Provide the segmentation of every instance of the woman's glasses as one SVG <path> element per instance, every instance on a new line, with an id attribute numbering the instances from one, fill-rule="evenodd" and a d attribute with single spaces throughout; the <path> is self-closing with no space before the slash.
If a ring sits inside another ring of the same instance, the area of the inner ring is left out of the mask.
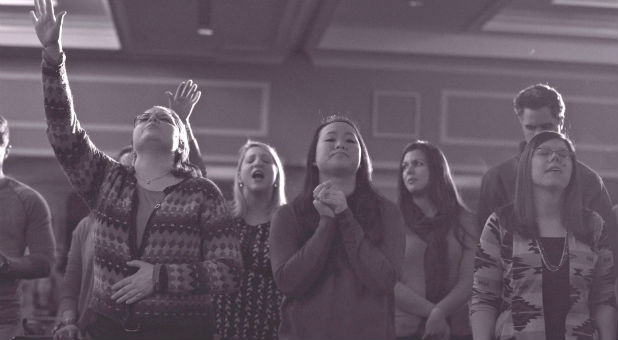
<path id="1" fill-rule="evenodd" d="M 568 149 L 557 149 L 555 150 L 550 148 L 544 147 L 538 147 L 537 149 L 536 147 L 534 154 L 541 157 L 548 159 L 552 158 L 554 154 L 561 160 L 565 160 L 570 157 L 571 153 Z"/>
<path id="2" fill-rule="evenodd" d="M 175 124 L 171 116 L 167 114 L 163 113 L 151 113 L 145 112 L 147 113 L 142 113 L 136 116 L 134 122 L 135 125 L 141 123 L 151 120 L 151 116 L 154 120 L 170 124 L 171 125 L 175 125 Z"/>

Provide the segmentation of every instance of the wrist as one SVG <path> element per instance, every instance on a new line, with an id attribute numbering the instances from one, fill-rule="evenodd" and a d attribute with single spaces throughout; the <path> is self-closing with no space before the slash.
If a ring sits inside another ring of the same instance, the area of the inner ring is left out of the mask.
<path id="1" fill-rule="evenodd" d="M 446 315 L 443 309 L 442 309 L 437 305 L 433 307 L 430 313 L 430 317 L 431 316 L 433 315 L 435 317 L 445 318 L 446 316 Z"/>

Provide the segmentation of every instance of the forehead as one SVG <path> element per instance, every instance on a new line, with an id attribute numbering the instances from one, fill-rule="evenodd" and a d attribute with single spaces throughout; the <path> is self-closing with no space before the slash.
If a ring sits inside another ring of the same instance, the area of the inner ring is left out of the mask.
<path id="1" fill-rule="evenodd" d="M 405 153 L 404 158 L 404 160 L 425 160 L 425 154 L 422 150 L 416 149 L 415 149 Z"/>
<path id="2" fill-rule="evenodd" d="M 328 134 L 340 134 L 338 135 L 347 134 L 351 134 L 355 136 L 356 138 L 356 134 L 355 131 L 353 127 L 347 123 L 343 122 L 333 122 L 323 127 L 320 133 L 321 136 Z"/>
<path id="3" fill-rule="evenodd" d="M 537 109 L 525 108 L 522 113 L 521 117 L 523 125 L 535 125 L 548 124 L 559 125 L 559 119 L 554 116 L 551 112 L 549 107 L 543 107 Z"/>
<path id="4" fill-rule="evenodd" d="M 248 148 L 245 154 L 245 157 L 247 157 L 251 155 L 256 155 L 260 156 L 262 155 L 266 155 L 270 156 L 270 154 L 264 147 L 257 145 L 255 145 Z"/>
<path id="5" fill-rule="evenodd" d="M 554 149 L 564 149 L 568 150 L 568 147 L 565 141 L 562 140 L 557 138 L 555 138 L 546 141 L 539 145 L 539 147 L 544 147 Z"/>

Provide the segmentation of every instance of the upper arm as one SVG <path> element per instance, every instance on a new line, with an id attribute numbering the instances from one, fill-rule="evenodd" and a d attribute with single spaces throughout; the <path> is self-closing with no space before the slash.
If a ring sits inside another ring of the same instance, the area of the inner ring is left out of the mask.
<path id="1" fill-rule="evenodd" d="M 26 241 L 31 255 L 40 255 L 51 263 L 54 255 L 55 241 L 52 231 L 50 210 L 45 199 L 39 193 L 32 191 L 25 199 L 25 204 L 27 208 L 27 212 Z"/>

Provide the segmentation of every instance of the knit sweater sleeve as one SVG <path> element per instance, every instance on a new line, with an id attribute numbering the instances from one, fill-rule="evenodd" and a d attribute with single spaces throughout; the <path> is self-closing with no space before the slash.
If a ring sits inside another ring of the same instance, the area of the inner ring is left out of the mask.
<path id="1" fill-rule="evenodd" d="M 616 308 L 616 294 L 615 296 L 616 280 L 615 265 L 613 256 L 609 246 L 609 241 L 608 232 L 602 219 L 598 214 L 593 214 L 593 223 L 595 223 L 594 243 L 598 256 L 597 262 L 594 271 L 594 275 L 590 295 L 590 304 L 593 306 L 604 304 Z"/>
<path id="2" fill-rule="evenodd" d="M 470 315 L 478 311 L 490 310 L 498 312 L 502 297 L 503 262 L 501 256 L 500 227 L 497 215 L 494 213 L 489 218 L 483 230 L 476 253 L 474 268 L 472 296 L 470 306 Z"/>
<path id="3" fill-rule="evenodd" d="M 300 227 L 290 205 L 285 205 L 278 209 L 272 219 L 269 239 L 271 254 L 271 264 L 275 282 L 280 291 L 287 296 L 300 296 L 306 293 L 323 274 L 335 235 L 334 218 L 322 216 L 314 233 L 308 240 L 302 242 L 299 237 Z"/>
<path id="4" fill-rule="evenodd" d="M 78 302 L 82 278 L 82 268 L 84 265 L 82 262 L 82 252 L 81 250 L 90 230 L 88 225 L 90 223 L 90 217 L 88 216 L 81 220 L 76 228 L 73 232 L 71 246 L 69 251 L 66 272 L 60 284 L 59 297 L 59 303 L 57 315 L 61 318 L 66 311 L 73 311 L 74 315 L 80 314 L 84 311 L 78 311 Z"/>
<path id="5" fill-rule="evenodd" d="M 337 215 L 336 218 L 350 265 L 361 283 L 368 288 L 379 293 L 385 293 L 392 291 L 399 277 L 403 260 L 405 248 L 404 222 L 400 212 L 391 202 L 382 201 L 382 218 L 383 240 L 378 244 L 373 244 L 365 235 L 362 228 L 349 209 Z"/>
<path id="6" fill-rule="evenodd" d="M 211 294 L 224 294 L 237 291 L 240 285 L 240 278 L 242 271 L 242 264 L 238 231 L 235 226 L 227 205 L 221 193 L 217 191 L 217 195 L 206 198 L 205 207 L 200 217 L 200 225 L 202 232 L 201 247 L 202 261 L 193 263 L 164 264 L 167 279 L 167 292 L 176 293 L 194 291 L 205 291 Z"/>
<path id="7" fill-rule="evenodd" d="M 74 108 L 73 101 L 65 66 L 65 55 L 62 54 L 61 62 L 55 66 L 44 54 L 42 66 L 42 74 L 45 114 L 47 121 L 47 135 L 56 156 L 68 177 L 71 183 L 85 200 L 91 208 L 94 204 L 106 170 L 114 161 L 96 148 L 78 121 Z"/>

